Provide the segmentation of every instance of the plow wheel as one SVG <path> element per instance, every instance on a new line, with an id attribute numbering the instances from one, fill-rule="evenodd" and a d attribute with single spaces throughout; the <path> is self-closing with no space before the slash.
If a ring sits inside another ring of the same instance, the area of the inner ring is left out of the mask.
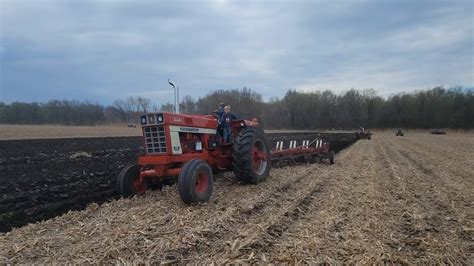
<path id="1" fill-rule="evenodd" d="M 147 185 L 145 181 L 141 182 L 139 178 L 140 172 L 140 165 L 129 165 L 122 169 L 122 170 L 118 176 L 116 183 L 116 189 L 119 194 L 123 197 L 130 197 L 136 194 L 143 194 L 147 189 Z"/>
<path id="2" fill-rule="evenodd" d="M 233 147 L 233 163 L 234 173 L 237 179 L 244 183 L 258 184 L 257 183 L 264 180 L 269 174 L 271 167 L 270 150 L 263 131 L 258 129 L 251 128 L 244 131 L 237 137 Z"/>
<path id="3" fill-rule="evenodd" d="M 178 187 L 180 196 L 183 201 L 187 204 L 204 202 L 208 201 L 212 193 L 213 189 L 213 179 L 212 170 L 208 163 L 202 160 L 198 159 L 193 159 L 193 160 L 186 162 L 183 166 L 178 178 Z"/>
<path id="4" fill-rule="evenodd" d="M 334 164 L 335 162 L 335 153 L 334 151 L 330 151 L 329 158 L 329 160 L 330 164 Z"/>

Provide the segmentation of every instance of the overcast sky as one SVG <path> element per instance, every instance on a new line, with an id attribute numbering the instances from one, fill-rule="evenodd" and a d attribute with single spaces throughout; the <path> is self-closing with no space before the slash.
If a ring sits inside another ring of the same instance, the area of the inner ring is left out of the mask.
<path id="1" fill-rule="evenodd" d="M 373 88 L 381 95 L 386 96 L 396 92 L 430 88 L 437 85 L 474 87 L 474 18 L 473 1 L 399 1 L 395 0 L 351 1 L 238 1 L 120 1 L 104 0 L 100 1 L 0 0 L 0 101 L 46 101 L 52 99 L 71 99 L 95 101 L 105 104 L 111 103 L 115 98 L 137 95 L 148 97 L 159 104 L 173 100 L 173 93 L 167 83 L 169 77 L 180 86 L 182 96 L 188 94 L 196 98 L 213 90 L 248 87 L 259 92 L 267 99 L 273 96 L 282 97 L 288 89 L 311 90 L 330 89 L 336 91 Z"/>

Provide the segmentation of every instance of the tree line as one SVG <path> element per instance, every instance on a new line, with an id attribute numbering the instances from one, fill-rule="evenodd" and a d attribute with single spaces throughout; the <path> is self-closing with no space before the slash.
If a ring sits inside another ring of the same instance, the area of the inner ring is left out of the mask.
<path id="1" fill-rule="evenodd" d="M 183 97 L 180 103 L 180 112 L 190 114 L 210 114 L 221 102 L 231 105 L 232 111 L 237 117 L 248 119 L 257 118 L 265 128 L 280 129 L 352 129 L 362 126 L 366 128 L 436 128 L 455 128 L 470 129 L 474 128 L 474 96 L 472 90 L 459 87 L 447 89 L 441 87 L 408 93 L 399 93 L 385 98 L 378 95 L 373 89 L 361 90 L 352 89 L 338 94 L 329 90 L 305 92 L 290 90 L 281 99 L 276 97 L 264 101 L 262 95 L 246 87 L 242 89 L 220 90 L 214 91 L 196 100 L 190 96 Z M 85 102 L 52 100 L 46 103 L 26 103 L 14 102 L 10 104 L 0 103 L 0 123 L 21 124 L 48 124 L 89 125 L 109 123 L 138 123 L 138 118 L 142 113 L 174 110 L 174 105 L 169 102 L 158 106 L 149 99 L 142 97 L 129 97 L 122 99 L 118 99 L 108 106 Z"/>
<path id="2" fill-rule="evenodd" d="M 104 114 L 104 107 L 98 104 L 83 102 L 65 100 L 61 101 L 57 100 L 52 100 L 46 103 L 32 103 L 14 102 L 10 104 L 7 104 L 0 102 L 0 123 L 7 124 L 53 124 L 76 125 L 93 125 L 106 122 L 106 118 Z"/>

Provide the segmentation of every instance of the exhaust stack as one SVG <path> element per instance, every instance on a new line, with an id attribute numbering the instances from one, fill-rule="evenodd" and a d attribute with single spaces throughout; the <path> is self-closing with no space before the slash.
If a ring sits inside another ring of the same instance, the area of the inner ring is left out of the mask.
<path id="1" fill-rule="evenodd" d="M 175 108 L 175 113 L 177 114 L 181 113 L 179 111 L 179 87 L 175 85 L 172 81 L 171 82 L 169 78 L 168 80 L 168 83 L 174 88 L 174 92 Z"/>

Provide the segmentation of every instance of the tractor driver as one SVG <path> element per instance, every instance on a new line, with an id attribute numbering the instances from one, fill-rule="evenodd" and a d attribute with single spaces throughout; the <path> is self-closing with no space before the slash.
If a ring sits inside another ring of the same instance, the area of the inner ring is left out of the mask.
<path id="1" fill-rule="evenodd" d="M 224 103 L 220 103 L 217 110 L 216 108 L 212 113 L 213 116 L 218 120 L 218 124 L 217 128 L 216 137 L 219 138 L 223 136 L 222 129 L 222 125 L 221 127 L 220 120 L 221 118 L 224 113 L 225 104 Z"/>
<path id="2" fill-rule="evenodd" d="M 223 115 L 225 111 L 224 112 L 225 106 L 225 104 L 224 103 L 220 103 L 218 109 L 217 108 L 217 113 L 219 117 L 219 118 Z"/>
<path id="3" fill-rule="evenodd" d="M 224 142 L 229 143 L 231 142 L 232 131 L 231 125 L 232 127 L 232 121 L 235 120 L 235 116 L 229 111 L 231 110 L 230 105 L 228 105 L 224 107 L 224 112 L 222 116 L 220 117 L 219 121 L 219 125 L 222 129 L 223 133 Z"/>

